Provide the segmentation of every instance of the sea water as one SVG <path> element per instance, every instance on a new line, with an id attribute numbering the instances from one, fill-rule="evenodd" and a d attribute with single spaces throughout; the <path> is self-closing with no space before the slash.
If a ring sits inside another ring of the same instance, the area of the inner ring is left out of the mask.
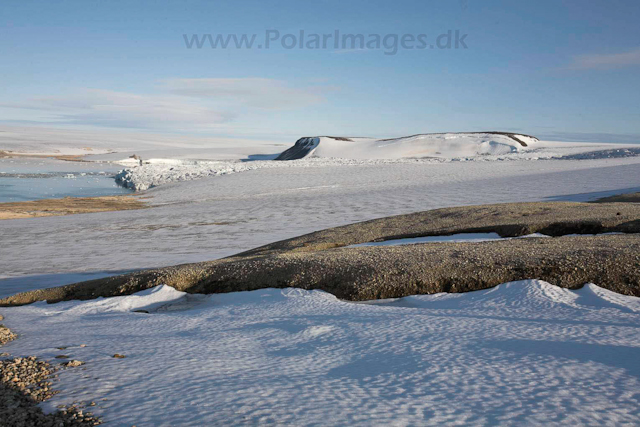
<path id="1" fill-rule="evenodd" d="M 131 190 L 118 186 L 115 182 L 114 176 L 119 168 L 113 165 L 97 164 L 74 162 L 65 162 L 48 159 L 0 159 L 0 203 L 7 202 L 18 202 L 51 198 L 74 197 L 89 197 L 114 195 L 131 193 Z"/>

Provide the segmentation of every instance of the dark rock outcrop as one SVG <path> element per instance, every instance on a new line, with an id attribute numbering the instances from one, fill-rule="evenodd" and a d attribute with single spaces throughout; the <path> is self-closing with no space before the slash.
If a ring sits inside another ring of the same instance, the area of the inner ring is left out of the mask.
<path id="1" fill-rule="evenodd" d="M 289 287 L 324 290 L 344 299 L 361 300 L 440 292 L 463 292 L 484 289 L 509 281 L 537 278 L 562 287 L 577 288 L 589 282 L 622 294 L 640 296 L 640 233 L 640 205 L 631 203 L 594 204 L 553 202 L 549 203 L 519 203 L 449 208 L 384 218 L 325 230 L 271 244 L 221 260 L 162 268 L 14 295 L 0 301 L 3 306 L 21 305 L 43 300 L 51 302 L 75 299 L 88 299 L 130 294 L 162 284 L 191 293 L 215 293 Z M 501 240 L 487 242 L 437 243 L 380 247 L 344 247 L 364 242 L 470 232 L 495 232 L 504 237 L 513 237 L 539 232 L 562 237 Z M 569 234 L 599 233 L 620 232 L 629 234 L 585 236 L 565 236 Z"/>

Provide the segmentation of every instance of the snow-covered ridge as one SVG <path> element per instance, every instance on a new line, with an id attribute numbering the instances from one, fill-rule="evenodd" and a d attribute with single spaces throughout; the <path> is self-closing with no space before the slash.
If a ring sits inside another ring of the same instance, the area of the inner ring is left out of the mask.
<path id="1" fill-rule="evenodd" d="M 472 132 L 468 133 L 449 133 L 421 134 L 405 137 L 388 139 L 334 137 L 324 136 L 300 138 L 294 146 L 280 154 L 275 160 L 295 160 L 312 156 L 319 157 L 332 157 L 356 159 L 387 159 L 432 157 L 439 158 L 454 158 L 484 155 L 500 155 L 522 151 L 535 145 L 540 141 L 533 136 L 502 132 Z"/>

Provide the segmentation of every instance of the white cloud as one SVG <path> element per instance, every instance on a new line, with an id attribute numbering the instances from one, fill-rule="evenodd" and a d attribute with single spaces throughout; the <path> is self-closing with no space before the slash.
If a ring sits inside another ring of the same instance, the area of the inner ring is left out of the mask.
<path id="1" fill-rule="evenodd" d="M 324 101 L 324 97 L 321 92 L 332 89 L 328 87 L 308 87 L 302 88 L 292 87 L 280 80 L 261 78 L 203 78 L 201 79 L 169 79 L 163 81 L 165 88 L 172 93 L 178 95 L 226 102 L 232 104 L 239 104 L 257 108 L 266 109 L 296 108 L 319 103 Z"/>
<path id="2" fill-rule="evenodd" d="M 298 108 L 324 101 L 320 86 L 301 88 L 290 87 L 284 81 L 259 78 L 240 79 L 178 79 L 162 80 L 158 94 L 140 94 L 97 89 L 81 89 L 69 94 L 34 98 L 24 102 L 0 103 L 0 108 L 16 111 L 20 110 L 29 112 L 19 118 L 54 124 L 87 125 L 106 127 L 187 131 L 197 131 L 218 128 L 238 118 L 251 116 L 252 112 L 275 109 Z"/>
<path id="3" fill-rule="evenodd" d="M 592 54 L 575 56 L 572 63 L 570 64 L 570 68 L 577 69 L 605 69 L 620 68 L 630 66 L 635 66 L 640 65 L 640 49 L 636 49 L 628 52 L 612 54 Z"/>
<path id="4" fill-rule="evenodd" d="M 32 99 L 25 103 L 1 104 L 4 108 L 18 108 L 39 111 L 40 120 L 61 124 L 77 124 L 110 127 L 157 129 L 175 128 L 179 129 L 191 127 L 206 128 L 227 122 L 233 118 L 233 113 L 213 109 L 209 106 L 174 96 L 158 95 L 144 95 L 95 89 L 84 89 L 65 96 L 51 96 Z"/>

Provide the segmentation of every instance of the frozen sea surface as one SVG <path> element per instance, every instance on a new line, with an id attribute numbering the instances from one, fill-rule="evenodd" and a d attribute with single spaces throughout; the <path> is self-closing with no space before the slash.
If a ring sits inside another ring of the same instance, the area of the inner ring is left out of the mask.
<path id="1" fill-rule="evenodd" d="M 640 157 L 607 159 L 554 161 L 456 162 L 428 164 L 400 163 L 367 165 L 309 166 L 261 169 L 164 185 L 145 192 L 146 201 L 152 205 L 152 209 L 5 221 L 0 221 L 2 267 L 0 277 L 15 279 L 24 276 L 138 269 L 216 259 L 276 241 L 323 229 L 386 216 L 451 206 L 526 201 L 563 200 L 586 201 L 604 194 L 613 194 L 640 187 Z"/>

